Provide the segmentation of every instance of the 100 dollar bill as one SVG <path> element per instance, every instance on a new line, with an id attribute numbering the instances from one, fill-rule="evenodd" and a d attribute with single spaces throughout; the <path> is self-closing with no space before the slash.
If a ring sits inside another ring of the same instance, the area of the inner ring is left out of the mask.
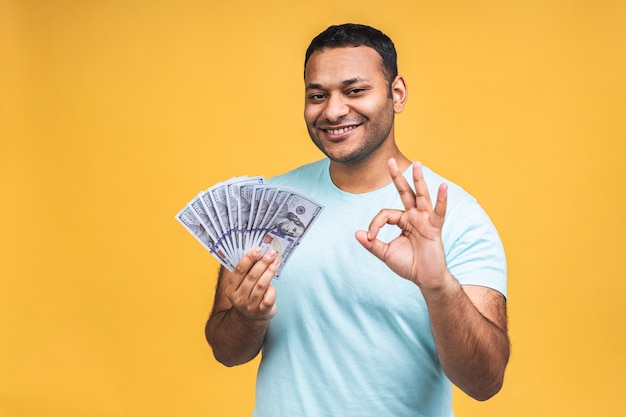
<path id="1" fill-rule="evenodd" d="M 176 215 L 176 219 L 216 258 L 221 265 L 230 270 L 239 262 L 246 252 L 255 247 L 261 247 L 262 253 L 271 248 L 277 251 L 281 264 L 274 277 L 278 278 L 291 255 L 323 209 L 321 205 L 295 189 L 265 184 L 263 177 L 237 177 L 217 184 L 207 190 L 200 193 Z"/>

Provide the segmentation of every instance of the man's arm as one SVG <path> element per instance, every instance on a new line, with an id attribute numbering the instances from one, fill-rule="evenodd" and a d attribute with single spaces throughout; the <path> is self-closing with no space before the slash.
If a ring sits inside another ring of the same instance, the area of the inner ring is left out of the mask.
<path id="1" fill-rule="evenodd" d="M 403 203 L 405 210 L 384 209 L 375 216 L 367 231 L 357 231 L 356 238 L 363 246 L 389 266 L 394 272 L 416 284 L 420 289 L 427 304 L 438 354 L 443 370 L 453 383 L 477 400 L 485 400 L 496 394 L 502 386 L 504 372 L 509 356 L 509 343 L 507 334 L 505 301 L 503 296 L 496 291 L 476 286 L 461 286 L 447 269 L 441 234 L 447 206 L 447 188 L 445 184 L 439 187 L 436 204 L 433 208 L 419 163 L 414 164 L 413 176 L 415 193 L 400 172 L 394 159 L 389 160 L 389 171 Z M 376 238 L 379 230 L 386 224 L 397 225 L 402 231 L 401 235 L 386 244 Z"/>
<path id="2" fill-rule="evenodd" d="M 207 341 L 212 348 L 215 357 L 218 361 L 227 366 L 233 366 L 245 363 L 253 359 L 260 351 L 271 318 L 275 315 L 276 307 L 275 303 L 276 295 L 275 289 L 270 284 L 279 264 L 275 251 L 270 249 L 260 258 L 260 248 L 255 248 L 246 254 L 232 272 L 222 268 L 218 280 L 213 309 L 205 327 L 205 334 Z"/>
<path id="3" fill-rule="evenodd" d="M 507 333 L 506 302 L 504 296 L 496 291 L 485 287 L 475 286 L 462 286 L 450 276 L 450 284 L 436 290 L 422 289 L 428 308 L 431 324 L 439 358 L 444 371 L 451 381 L 474 399 L 482 401 L 494 396 L 501 388 L 510 351 Z"/>

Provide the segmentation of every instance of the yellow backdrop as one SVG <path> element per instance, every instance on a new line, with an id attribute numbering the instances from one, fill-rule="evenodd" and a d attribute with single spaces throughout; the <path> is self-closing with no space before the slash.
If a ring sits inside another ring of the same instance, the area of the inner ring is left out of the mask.
<path id="1" fill-rule="evenodd" d="M 626 193 L 626 3 L 620 0 L 529 0 L 490 2 L 375 1 L 371 0 L 292 2 L 162 0 L 158 1 L 0 0 L 0 417 L 249 416 L 252 407 L 256 363 L 228 370 L 215 362 L 203 339 L 203 326 L 212 302 L 217 262 L 173 219 L 176 212 L 201 189 L 238 174 L 271 176 L 321 156 L 308 140 L 302 119 L 302 58 L 309 39 L 330 24 L 352 21 L 379 26 L 395 40 L 409 89 L 409 104 L 398 120 L 398 142 L 410 157 L 418 159 L 464 187 L 479 199 L 501 231 L 510 264 L 510 324 L 513 352 L 502 393 L 482 404 L 454 392 L 457 416 L 599 416 L 623 414 L 626 365 L 624 350 L 626 270 L 624 265 Z"/>

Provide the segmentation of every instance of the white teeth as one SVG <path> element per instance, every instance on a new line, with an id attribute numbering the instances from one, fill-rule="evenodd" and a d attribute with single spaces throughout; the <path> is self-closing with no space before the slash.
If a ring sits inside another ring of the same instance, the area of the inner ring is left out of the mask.
<path id="1" fill-rule="evenodd" d="M 328 129 L 327 131 L 332 134 L 341 134 L 346 132 L 355 128 L 355 126 L 349 126 L 351 127 L 347 127 L 338 129 Z"/>

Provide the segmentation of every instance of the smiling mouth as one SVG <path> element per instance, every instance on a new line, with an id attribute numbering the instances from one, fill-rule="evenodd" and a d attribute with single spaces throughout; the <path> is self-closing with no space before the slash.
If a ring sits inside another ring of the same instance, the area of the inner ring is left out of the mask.
<path id="1" fill-rule="evenodd" d="M 326 132 L 331 134 L 336 135 L 342 134 L 355 129 L 360 125 L 351 125 L 353 126 L 348 126 L 340 128 L 332 129 L 322 129 Z"/>

